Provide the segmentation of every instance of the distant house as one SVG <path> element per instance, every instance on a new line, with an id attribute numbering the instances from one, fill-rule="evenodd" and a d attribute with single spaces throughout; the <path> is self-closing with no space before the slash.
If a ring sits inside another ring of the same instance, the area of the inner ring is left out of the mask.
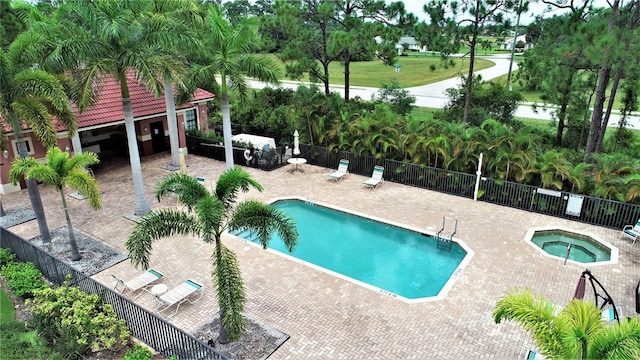
<path id="1" fill-rule="evenodd" d="M 114 79 L 108 79 L 102 88 L 96 105 L 80 114 L 74 106 L 79 126 L 78 133 L 70 139 L 64 127 L 58 125 L 58 146 L 62 149 L 69 148 L 70 151 L 89 151 L 97 153 L 101 160 L 116 156 L 128 156 L 128 151 L 121 97 L 120 86 Z M 170 150 L 166 108 L 164 97 L 157 98 L 134 79 L 131 73 L 128 77 L 128 82 L 134 117 L 134 122 L 140 157 Z M 190 102 L 182 105 L 175 105 L 180 147 L 186 147 L 185 131 L 191 129 L 207 130 L 207 103 L 213 99 L 214 95 L 206 91 L 199 89 Z M 15 186 L 9 183 L 8 178 L 9 165 L 17 156 L 17 147 L 14 133 L 8 132 L 9 148 L 0 159 L 0 193 L 16 192 L 25 187 L 25 183 Z M 40 143 L 31 130 L 27 129 L 23 133 L 30 156 L 39 159 L 45 158 L 46 150 Z"/>
<path id="2" fill-rule="evenodd" d="M 405 37 L 401 37 L 399 41 L 395 46 L 398 51 L 398 55 L 401 55 L 405 50 L 427 52 L 427 46 L 421 46 L 419 42 L 413 37 L 407 36 L 403 36 Z"/>
<path id="3" fill-rule="evenodd" d="M 523 35 L 519 35 L 515 38 L 515 42 L 517 45 L 520 41 L 521 42 L 525 45 L 524 46 L 523 50 L 529 49 L 533 47 L 532 44 L 528 43 L 526 38 L 526 34 L 521 34 Z M 511 50 L 514 42 L 514 37 L 509 37 L 511 38 L 506 38 L 504 42 L 500 45 L 500 49 L 505 50 Z"/>

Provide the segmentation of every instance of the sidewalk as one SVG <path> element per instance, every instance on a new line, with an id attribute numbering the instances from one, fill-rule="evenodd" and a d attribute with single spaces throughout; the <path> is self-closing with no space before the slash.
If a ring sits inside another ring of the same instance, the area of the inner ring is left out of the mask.
<path id="1" fill-rule="evenodd" d="M 589 267 L 614 299 L 621 316 L 635 316 L 633 296 L 640 274 L 637 260 L 640 256 L 640 246 L 619 238 L 619 231 L 536 214 L 388 182 L 373 191 L 362 186 L 365 177 L 350 174 L 340 183 L 328 181 L 326 175 L 333 170 L 303 164 L 304 172 L 290 173 L 290 165 L 271 172 L 247 169 L 265 189 L 262 193 L 252 191 L 240 197 L 268 201 L 279 197 L 296 196 L 330 204 L 375 217 L 421 229 L 436 229 L 444 215 L 458 219 L 457 238 L 466 243 L 475 253 L 443 300 L 410 304 L 309 266 L 229 236 L 224 236 L 224 243 L 238 255 L 247 291 L 246 315 L 292 336 L 269 359 L 286 359 L 516 359 L 524 348 L 532 348 L 531 337 L 513 324 L 494 324 L 492 320 L 493 307 L 504 291 L 513 287 L 528 287 L 551 298 L 554 303 L 564 305 L 572 298 L 579 276 L 585 267 L 572 264 L 562 265 L 562 260 L 542 256 L 523 241 L 528 228 L 555 225 L 593 234 L 620 248 L 620 259 L 617 264 Z M 121 252 L 125 252 L 125 242 L 133 228 L 133 223 L 123 217 L 134 210 L 133 187 L 128 161 L 105 163 L 95 173 L 103 194 L 103 209 L 91 211 L 86 202 L 68 198 L 74 228 L 98 239 Z M 188 331 L 193 330 L 218 311 L 211 279 L 211 262 L 212 246 L 191 238 L 176 237 L 155 242 L 150 266 L 165 273 L 167 287 L 172 288 L 189 277 L 201 281 L 206 288 L 204 298 L 194 305 L 184 304 L 171 322 Z M 153 208 L 177 206 L 174 197 L 158 203 L 152 196 L 154 185 L 169 172 L 162 168 L 170 161 L 167 153 L 142 158 L 147 198 Z M 224 163 L 190 154 L 186 159 L 190 175 L 204 177 L 209 188 L 225 168 Z M 50 229 L 65 225 L 58 194 L 52 187 L 40 187 Z M 109 286 L 115 285 L 110 274 L 129 279 L 139 272 L 126 261 L 93 277 Z M 6 210 L 20 205 L 30 207 L 28 193 L 24 191 L 3 196 L 3 204 Z M 35 236 L 38 231 L 35 220 L 9 229 L 25 237 Z M 140 296 L 136 302 L 152 310 L 152 297 Z M 586 299 L 593 299 L 588 289 Z"/>

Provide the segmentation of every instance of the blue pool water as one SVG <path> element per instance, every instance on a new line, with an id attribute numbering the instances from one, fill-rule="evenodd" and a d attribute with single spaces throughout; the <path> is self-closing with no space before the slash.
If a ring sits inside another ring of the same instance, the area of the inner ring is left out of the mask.
<path id="1" fill-rule="evenodd" d="M 417 232 L 299 200 L 281 200 L 272 204 L 289 214 L 295 221 L 300 235 L 297 247 L 292 253 L 288 252 L 281 239 L 276 236 L 269 243 L 270 248 L 313 264 L 409 299 L 437 296 L 467 254 L 461 246 L 452 241 L 450 250 L 437 247 L 435 238 Z M 245 232 L 236 235 L 251 240 L 251 235 Z"/>
<path id="2" fill-rule="evenodd" d="M 589 237 L 578 234 L 557 230 L 552 231 L 537 231 L 530 240 L 549 254 L 564 259 L 567 254 L 567 250 L 570 244 L 569 255 L 568 259 L 579 262 L 586 263 L 609 261 L 611 258 L 611 251 L 606 247 L 601 245 L 596 241 Z"/>

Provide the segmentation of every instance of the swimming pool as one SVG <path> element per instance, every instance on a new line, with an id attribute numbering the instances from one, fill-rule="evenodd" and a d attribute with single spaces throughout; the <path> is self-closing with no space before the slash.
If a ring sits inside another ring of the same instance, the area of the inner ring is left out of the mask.
<path id="1" fill-rule="evenodd" d="M 295 219 L 300 236 L 297 247 L 292 253 L 288 252 L 281 239 L 276 236 L 269 242 L 269 247 L 283 254 L 304 261 L 348 278 L 366 286 L 372 287 L 383 293 L 409 301 L 422 300 L 433 297 L 439 298 L 445 294 L 468 261 L 472 252 L 455 241 L 451 243 L 450 250 L 438 248 L 434 237 L 421 232 L 317 203 L 295 199 L 273 201 L 274 206 L 286 212 Z M 250 240 L 251 235 L 246 232 L 235 235 Z"/>
<path id="2" fill-rule="evenodd" d="M 599 264 L 616 262 L 618 255 L 618 249 L 606 242 L 592 235 L 558 227 L 549 227 L 530 229 L 525 239 L 538 249 L 551 256 L 584 264 Z"/>

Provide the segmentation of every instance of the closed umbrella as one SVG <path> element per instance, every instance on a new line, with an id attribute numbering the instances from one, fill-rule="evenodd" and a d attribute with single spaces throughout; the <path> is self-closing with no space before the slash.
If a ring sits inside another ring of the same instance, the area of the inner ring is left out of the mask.
<path id="1" fill-rule="evenodd" d="M 296 130 L 295 129 L 294 136 L 294 144 L 293 155 L 296 156 L 300 155 L 299 142 L 299 132 Z"/>
<path id="2" fill-rule="evenodd" d="M 583 299 L 585 294 L 586 280 L 584 273 L 580 276 L 580 277 L 576 288 L 574 294 L 573 298 L 576 299 L 582 300 Z"/>
<path id="3" fill-rule="evenodd" d="M 179 155 L 180 167 L 179 172 L 186 175 L 187 173 L 186 161 L 185 158 L 184 151 L 181 147 L 179 150 Z"/>

